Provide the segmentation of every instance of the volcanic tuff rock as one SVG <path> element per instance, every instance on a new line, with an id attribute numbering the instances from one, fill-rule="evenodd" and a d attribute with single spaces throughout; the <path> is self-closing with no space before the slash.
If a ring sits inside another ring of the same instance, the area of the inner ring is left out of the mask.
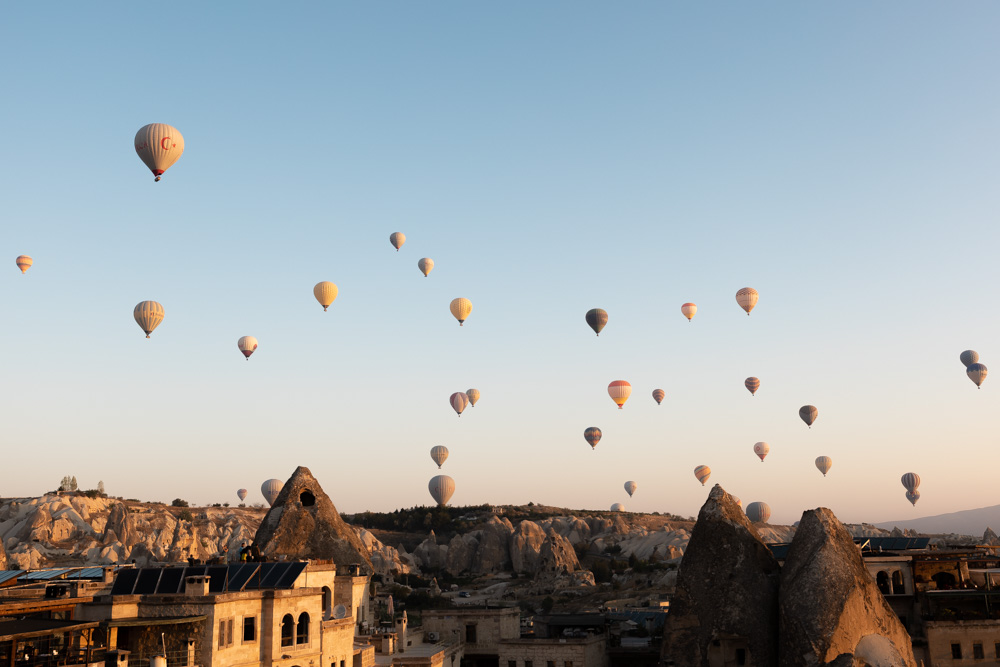
<path id="1" fill-rule="evenodd" d="M 850 534 L 829 509 L 819 508 L 804 513 L 782 569 L 779 605 L 780 665 L 794 667 L 829 665 L 849 654 L 859 664 L 868 664 L 874 667 L 915 667 L 910 638 L 871 577 Z"/>
<path id="2" fill-rule="evenodd" d="M 373 573 L 373 567 L 367 551 L 356 532 L 343 520 L 330 499 L 307 467 L 299 466 L 285 484 L 260 526 L 252 542 L 262 554 L 270 558 L 285 557 L 289 559 L 331 559 L 338 565 L 359 565 L 364 572 Z"/>
<path id="3" fill-rule="evenodd" d="M 982 544 L 986 545 L 995 546 L 1000 546 L 1000 539 L 994 531 L 988 526 L 984 533 L 983 538 Z"/>
<path id="4" fill-rule="evenodd" d="M 677 576 L 677 584 L 665 630 L 663 657 L 679 666 L 709 667 L 711 651 L 718 649 L 718 640 L 723 639 L 747 647 L 746 664 L 767 667 L 776 666 L 778 657 L 777 624 L 779 565 L 733 497 L 716 484 L 700 511 Z"/>

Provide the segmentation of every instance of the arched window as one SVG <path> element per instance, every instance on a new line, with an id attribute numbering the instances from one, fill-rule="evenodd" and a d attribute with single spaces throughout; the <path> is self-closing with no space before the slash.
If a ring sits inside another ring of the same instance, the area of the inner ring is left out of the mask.
<path id="1" fill-rule="evenodd" d="M 891 594 L 890 579 L 888 573 L 884 571 L 879 571 L 876 576 L 876 580 L 877 586 L 881 592 L 885 595 Z"/>
<path id="2" fill-rule="evenodd" d="M 322 589 L 322 594 L 323 616 L 324 620 L 330 620 L 332 617 L 332 593 L 329 587 L 324 586 Z"/>
<path id="3" fill-rule="evenodd" d="M 298 621 L 296 635 L 296 644 L 305 644 L 309 642 L 309 623 L 310 619 L 308 613 L 304 612 L 300 614 Z"/>
<path id="4" fill-rule="evenodd" d="M 948 572 L 942 572 L 944 571 L 935 573 L 932 577 L 932 580 L 936 582 L 938 589 L 943 590 L 954 588 L 956 581 L 954 575 Z"/>
<path id="5" fill-rule="evenodd" d="M 294 642 L 295 622 L 291 614 L 286 614 L 283 618 L 281 624 L 281 647 L 292 646 Z"/>
<path id="6" fill-rule="evenodd" d="M 893 594 L 905 594 L 905 590 L 903 578 L 901 571 L 895 570 L 892 574 L 892 590 Z"/>

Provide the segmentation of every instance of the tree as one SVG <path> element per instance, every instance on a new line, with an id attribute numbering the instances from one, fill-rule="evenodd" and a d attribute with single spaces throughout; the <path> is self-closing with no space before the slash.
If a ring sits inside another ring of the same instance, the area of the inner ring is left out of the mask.
<path id="1" fill-rule="evenodd" d="M 77 491 L 78 489 L 78 484 L 76 479 L 74 475 L 71 479 L 70 486 L 70 490 L 73 491 Z"/>
<path id="2" fill-rule="evenodd" d="M 99 481 L 98 486 L 97 484 L 97 489 L 101 495 L 105 495 L 105 487 L 103 481 Z"/>
<path id="3" fill-rule="evenodd" d="M 176 498 L 172 501 L 171 506 L 176 507 L 189 507 L 189 503 L 185 500 L 178 498 Z"/>

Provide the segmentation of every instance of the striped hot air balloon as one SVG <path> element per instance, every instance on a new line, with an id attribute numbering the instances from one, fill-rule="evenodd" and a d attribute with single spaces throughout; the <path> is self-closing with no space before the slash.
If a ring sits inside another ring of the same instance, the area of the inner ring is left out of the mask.
<path id="1" fill-rule="evenodd" d="M 21 255 L 16 258 L 16 264 L 23 274 L 31 267 L 33 263 L 33 259 L 29 256 L 25 255 Z"/>
<path id="2" fill-rule="evenodd" d="M 682 304 L 681 309 L 682 314 L 690 321 L 692 320 L 697 311 L 697 305 L 689 302 Z"/>
<path id="3" fill-rule="evenodd" d="M 825 477 L 832 466 L 832 459 L 827 456 L 821 456 L 816 458 L 815 463 L 818 470 L 821 471 L 824 476 Z"/>
<path id="4" fill-rule="evenodd" d="M 402 245 L 405 243 L 406 239 L 405 235 L 401 232 L 395 232 L 390 235 L 389 239 L 391 244 L 396 248 L 398 252 Z"/>
<path id="5" fill-rule="evenodd" d="M 659 406 L 665 398 L 665 391 L 662 389 L 656 389 L 652 391 L 652 396 Z"/>
<path id="6" fill-rule="evenodd" d="M 751 312 L 757 303 L 759 298 L 759 293 L 753 288 L 746 287 L 739 290 L 736 295 L 736 299 L 741 308 L 743 308 L 749 316 Z"/>
<path id="7" fill-rule="evenodd" d="M 317 300 L 323 307 L 326 312 L 328 307 L 337 298 L 339 291 L 337 285 L 328 281 L 324 281 L 314 285 L 314 295 Z"/>
<path id="8" fill-rule="evenodd" d="M 462 413 L 469 403 L 469 397 L 463 392 L 455 392 L 450 396 L 449 401 L 452 407 L 460 417 Z"/>
<path id="9" fill-rule="evenodd" d="M 963 367 L 967 368 L 972 365 L 979 361 L 979 355 L 976 351 L 972 350 L 964 350 L 960 355 L 960 362 L 962 363 Z"/>
<path id="10" fill-rule="evenodd" d="M 602 431 L 596 427 L 590 427 L 584 430 L 584 438 L 591 446 L 594 450 L 602 437 Z"/>
<path id="11" fill-rule="evenodd" d="M 134 146 L 138 156 L 151 171 L 155 177 L 154 181 L 160 181 L 162 174 L 177 161 L 184 151 L 184 138 L 176 128 L 165 124 L 155 123 L 141 127 L 135 136 Z"/>
<path id="12" fill-rule="evenodd" d="M 905 489 L 910 492 L 916 491 L 919 486 L 921 481 L 919 475 L 915 473 L 909 472 L 901 476 L 901 482 Z"/>
<path id="13" fill-rule="evenodd" d="M 160 303 L 153 301 L 143 301 L 136 305 L 134 309 L 134 319 L 146 334 L 146 339 L 150 338 L 151 332 L 157 328 L 164 318 L 164 308 Z"/>
<path id="14" fill-rule="evenodd" d="M 470 300 L 465 298 L 456 298 L 450 302 L 450 310 L 452 314 L 458 321 L 461 327 L 465 322 L 472 310 L 472 305 Z"/>
<path id="15" fill-rule="evenodd" d="M 621 410 L 630 396 L 632 389 L 629 382 L 621 380 L 611 382 L 608 386 L 608 394 Z"/>
<path id="16" fill-rule="evenodd" d="M 765 502 L 751 502 L 746 509 L 746 514 L 750 521 L 756 523 L 766 523 L 771 515 L 771 509 Z"/>
<path id="17" fill-rule="evenodd" d="M 709 466 L 705 465 L 698 465 L 694 470 L 694 474 L 703 487 L 706 481 L 708 480 L 711 474 L 711 470 Z"/>
<path id="18" fill-rule="evenodd" d="M 434 261 L 430 258 L 424 258 L 418 259 L 418 269 L 422 272 L 425 277 L 427 277 L 434 267 Z"/>
<path id="19" fill-rule="evenodd" d="M 633 481 L 628 481 L 624 484 L 624 488 L 630 497 L 632 497 L 634 493 L 637 489 L 637 483 Z"/>
<path id="20" fill-rule="evenodd" d="M 588 325 L 594 330 L 596 335 L 600 333 L 606 325 L 608 321 L 608 315 L 606 311 L 598 308 L 595 308 L 588 311 L 585 316 L 585 319 Z"/>
<path id="21" fill-rule="evenodd" d="M 818 410 L 815 406 L 809 405 L 805 405 L 800 408 L 799 413 L 800 418 L 811 428 L 811 426 L 815 421 L 818 415 Z"/>
<path id="22" fill-rule="evenodd" d="M 976 384 L 977 388 L 981 388 L 982 383 L 985 381 L 988 371 L 986 366 L 981 363 L 974 363 L 967 367 L 967 376 Z"/>
<path id="23" fill-rule="evenodd" d="M 449 450 L 445 447 L 440 445 L 432 448 L 430 452 L 431 457 L 438 467 L 440 469 L 449 456 Z"/>
<path id="24" fill-rule="evenodd" d="M 238 341 L 238 348 L 244 355 L 247 360 L 249 360 L 249 358 L 258 347 L 258 342 L 256 338 L 252 336 L 243 336 Z"/>
<path id="25" fill-rule="evenodd" d="M 759 457 L 762 463 L 769 452 L 770 448 L 768 442 L 758 442 L 754 444 L 753 449 L 754 453 Z"/>
<path id="26" fill-rule="evenodd" d="M 450 476 L 444 475 L 439 475 L 432 478 L 428 485 L 429 491 L 435 501 L 440 506 L 446 506 L 455 491 L 455 482 Z"/>
<path id="27" fill-rule="evenodd" d="M 470 407 L 475 407 L 481 395 L 479 390 L 474 388 L 470 388 L 465 392 L 469 400 Z"/>
<path id="28" fill-rule="evenodd" d="M 748 377 L 745 381 L 745 386 L 750 393 L 754 396 L 760 385 L 760 380 L 756 377 Z"/>
<path id="29" fill-rule="evenodd" d="M 906 499 L 911 503 L 911 505 L 915 506 L 921 495 L 919 491 L 915 490 L 913 491 L 907 491 L 905 494 Z"/>

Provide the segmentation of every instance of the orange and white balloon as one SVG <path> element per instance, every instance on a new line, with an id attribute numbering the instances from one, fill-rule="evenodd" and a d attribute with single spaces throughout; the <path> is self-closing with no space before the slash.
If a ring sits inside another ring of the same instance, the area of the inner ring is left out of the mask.
<path id="1" fill-rule="evenodd" d="M 163 321 L 165 312 L 163 306 L 157 302 L 153 301 L 143 301 L 136 305 L 134 309 L 134 319 L 146 334 L 146 339 L 150 338 L 151 332 Z"/>
<path id="2" fill-rule="evenodd" d="M 314 285 L 314 296 L 326 312 L 328 307 L 332 304 L 339 294 L 338 286 L 332 282 L 324 281 Z"/>
<path id="3" fill-rule="evenodd" d="M 455 298 L 450 304 L 450 310 L 453 315 L 459 322 L 460 326 L 463 326 L 465 321 L 468 317 L 472 310 L 472 305 L 470 300 L 465 298 Z"/>
<path id="4" fill-rule="evenodd" d="M 153 123 L 140 128 L 134 138 L 134 147 L 139 157 L 155 176 L 155 181 L 159 181 L 164 172 L 172 166 L 181 156 L 184 150 L 184 139 L 180 132 L 175 128 L 169 125 L 157 123 Z"/>
<path id="5" fill-rule="evenodd" d="M 244 355 L 247 360 L 249 360 L 249 358 L 258 347 L 258 342 L 256 338 L 252 336 L 243 336 L 238 341 L 238 348 Z"/>
<path id="6" fill-rule="evenodd" d="M 33 259 L 29 256 L 25 255 L 21 255 L 16 258 L 16 264 L 23 274 L 31 267 L 33 263 Z"/>
<path id="7" fill-rule="evenodd" d="M 632 388 L 629 382 L 621 380 L 611 382 L 608 386 L 608 394 L 621 410 L 631 394 Z"/>
<path id="8" fill-rule="evenodd" d="M 751 312 L 757 303 L 759 298 L 759 293 L 753 288 L 746 287 L 739 290 L 736 295 L 736 299 L 741 308 L 744 309 L 749 316 Z"/>
<path id="9" fill-rule="evenodd" d="M 690 302 L 682 304 L 681 309 L 682 314 L 687 318 L 690 322 L 696 313 L 697 312 L 697 308 L 696 304 Z"/>

